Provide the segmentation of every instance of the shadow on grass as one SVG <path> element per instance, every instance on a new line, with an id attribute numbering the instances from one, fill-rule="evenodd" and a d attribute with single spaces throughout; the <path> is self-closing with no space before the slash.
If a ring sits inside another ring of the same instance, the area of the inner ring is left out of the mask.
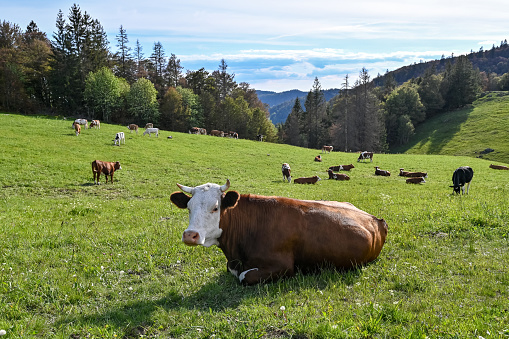
<path id="1" fill-rule="evenodd" d="M 466 122 L 469 116 L 472 112 L 473 108 L 467 108 L 434 117 L 432 120 L 425 124 L 417 127 L 417 132 L 410 140 L 407 144 L 394 148 L 393 153 L 404 153 L 413 148 L 421 149 L 425 144 L 430 143 L 426 153 L 433 154 L 439 154 L 442 150 L 454 137 L 459 131 L 463 123 Z"/>
<path id="2" fill-rule="evenodd" d="M 363 270 L 359 268 L 345 271 L 323 268 L 315 272 L 303 274 L 299 272 L 296 276 L 271 283 L 248 286 L 244 286 L 238 283 L 237 279 L 227 272 L 222 273 L 214 280 L 206 284 L 200 289 L 188 296 L 184 296 L 176 291 L 171 291 L 165 296 L 159 299 L 138 300 L 133 302 L 127 302 L 118 308 L 100 309 L 94 314 L 79 316 L 63 317 L 55 323 L 56 328 L 60 328 L 70 323 L 77 327 L 92 327 L 103 328 L 107 325 L 123 329 L 128 333 L 144 327 L 151 326 L 154 322 L 154 313 L 162 310 L 167 313 L 198 312 L 204 313 L 221 312 L 238 307 L 244 299 L 259 298 L 276 298 L 286 291 L 298 291 L 302 289 L 316 289 L 321 290 L 332 284 L 342 283 L 351 285 L 359 280 Z"/>

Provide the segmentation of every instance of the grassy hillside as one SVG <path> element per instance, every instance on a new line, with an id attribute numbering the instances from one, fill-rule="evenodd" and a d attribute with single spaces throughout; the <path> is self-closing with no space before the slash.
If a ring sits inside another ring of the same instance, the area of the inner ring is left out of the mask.
<path id="1" fill-rule="evenodd" d="M 422 124 L 416 129 L 416 133 L 411 139 L 408 145 L 394 149 L 391 151 L 413 154 L 434 154 L 457 155 L 475 157 L 482 157 L 489 161 L 509 163 L 509 92 L 490 92 L 473 103 L 471 107 L 439 115 Z M 489 147 L 495 151 L 487 154 L 480 153 Z"/>
<path id="2" fill-rule="evenodd" d="M 460 156 L 393 154 L 376 154 L 373 163 L 356 163 L 357 154 L 337 152 L 322 155 L 323 163 L 314 162 L 317 151 L 290 146 L 162 131 L 158 138 L 128 133 L 126 127 L 103 124 L 100 130 L 85 130 L 76 138 L 68 120 L 0 114 L 0 186 L 0 330 L 6 330 L 6 338 L 128 338 L 152 337 L 179 338 L 420 338 L 509 337 L 509 245 L 509 172 L 488 169 L 489 160 Z M 209 182 L 224 183 L 227 177 L 232 181 L 231 189 L 241 192 L 309 199 L 348 201 L 368 212 L 386 220 L 389 226 L 388 239 L 378 260 L 364 267 L 346 272 L 325 269 L 316 274 L 302 275 L 276 283 L 243 288 L 226 269 L 226 261 L 219 248 L 187 247 L 179 239 L 188 222 L 187 211 L 178 209 L 170 203 L 169 197 L 179 183 L 191 186 Z M 114 184 L 93 185 L 90 163 L 95 159 L 121 162 L 122 170 L 116 172 Z M 476 171 L 469 195 L 454 196 L 450 187 L 452 171 L 460 165 L 469 165 Z M 319 175 L 324 179 L 314 186 L 283 183 L 280 170 L 282 161 L 291 163 L 293 177 Z M 348 182 L 326 180 L 325 169 L 332 165 L 355 163 Z M 428 171 L 429 177 L 424 185 L 409 185 L 395 173 L 400 168 Z M 118 130 L 126 132 L 126 145 L 113 146 L 113 137 Z M 391 177 L 374 177 L 374 165 L 393 172 Z"/>

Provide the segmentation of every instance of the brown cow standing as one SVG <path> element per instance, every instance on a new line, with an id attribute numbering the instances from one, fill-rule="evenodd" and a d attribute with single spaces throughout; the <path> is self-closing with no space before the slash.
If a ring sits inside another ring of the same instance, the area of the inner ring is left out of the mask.
<path id="1" fill-rule="evenodd" d="M 195 187 L 189 187 L 177 184 L 183 192 L 174 192 L 170 199 L 177 207 L 189 210 L 189 227 L 183 232 L 182 241 L 187 245 L 192 246 L 201 245 L 206 247 L 217 245 L 223 252 L 227 260 L 227 269 L 243 284 L 251 285 L 293 276 L 298 269 L 305 273 L 330 265 L 339 269 L 349 269 L 371 262 L 379 256 L 387 237 L 388 227 L 385 221 L 359 209 L 347 202 L 298 200 L 284 197 L 241 194 L 235 191 L 227 191 L 230 185 L 229 180 L 222 186 L 210 183 Z"/>
<path id="2" fill-rule="evenodd" d="M 223 131 L 215 130 L 211 130 L 210 133 L 211 136 L 223 137 L 224 136 L 224 132 Z"/>
<path id="3" fill-rule="evenodd" d="M 295 179 L 294 178 L 294 183 L 301 184 L 314 184 L 322 179 L 317 176 L 312 176 L 314 177 L 302 177 Z"/>
<path id="4" fill-rule="evenodd" d="M 371 152 L 363 151 L 365 152 L 361 152 L 357 160 L 358 162 L 361 161 L 359 160 L 370 159 L 370 162 L 373 162 L 373 152 Z"/>
<path id="5" fill-rule="evenodd" d="M 79 135 L 81 131 L 81 127 L 80 124 L 76 123 L 75 122 L 74 127 L 76 136 L 80 136 Z"/>
<path id="6" fill-rule="evenodd" d="M 332 170 L 333 171 L 338 171 L 342 170 L 347 171 L 351 171 L 349 170 L 354 168 L 356 167 L 352 164 L 349 165 L 342 165 L 332 166 L 328 168 Z"/>
<path id="7" fill-rule="evenodd" d="M 138 133 L 138 127 L 139 129 L 138 125 L 134 124 L 129 124 L 127 127 L 130 131 L 131 134 L 133 130 L 134 131 L 136 132 L 137 135 Z"/>
<path id="8" fill-rule="evenodd" d="M 329 153 L 333 150 L 333 146 L 329 146 L 325 145 L 322 148 L 322 153 L 324 153 L 325 151 L 325 153 L 329 152 Z"/>
<path id="9" fill-rule="evenodd" d="M 489 168 L 501 170 L 509 170 L 509 167 L 501 165 L 497 165 L 491 164 L 490 163 Z"/>
<path id="10" fill-rule="evenodd" d="M 113 182 L 113 177 L 115 170 L 121 170 L 120 162 L 106 162 L 98 160 L 94 160 L 92 163 L 92 169 L 94 182 L 98 185 L 100 184 L 99 180 L 101 172 L 105 175 L 106 179 L 106 184 L 108 181 L 108 176 L 109 174 L 111 180 L 110 180 L 112 184 Z"/>

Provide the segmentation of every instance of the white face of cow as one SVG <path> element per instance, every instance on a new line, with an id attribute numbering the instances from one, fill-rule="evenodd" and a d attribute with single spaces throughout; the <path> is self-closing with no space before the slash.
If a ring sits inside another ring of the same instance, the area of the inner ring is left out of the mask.
<path id="1" fill-rule="evenodd" d="M 195 187 L 188 187 L 179 185 L 182 191 L 192 194 L 192 196 L 187 203 L 187 207 L 189 211 L 189 225 L 183 234 L 182 241 L 188 245 L 202 245 L 206 247 L 219 244 L 218 239 L 221 235 L 223 231 L 219 228 L 222 193 L 229 188 L 229 180 L 225 185 L 221 186 L 211 183 L 209 183 Z"/>

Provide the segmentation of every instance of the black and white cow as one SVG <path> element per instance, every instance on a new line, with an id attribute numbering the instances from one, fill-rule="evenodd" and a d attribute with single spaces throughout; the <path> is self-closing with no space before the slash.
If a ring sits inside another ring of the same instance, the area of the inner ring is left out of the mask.
<path id="1" fill-rule="evenodd" d="M 452 178 L 453 184 L 451 187 L 453 188 L 453 192 L 459 194 L 460 192 L 460 187 L 463 194 L 465 193 L 465 184 L 467 184 L 467 193 L 468 195 L 470 183 L 472 179 L 474 174 L 473 169 L 468 166 L 463 166 L 458 168 L 454 171 Z"/>

